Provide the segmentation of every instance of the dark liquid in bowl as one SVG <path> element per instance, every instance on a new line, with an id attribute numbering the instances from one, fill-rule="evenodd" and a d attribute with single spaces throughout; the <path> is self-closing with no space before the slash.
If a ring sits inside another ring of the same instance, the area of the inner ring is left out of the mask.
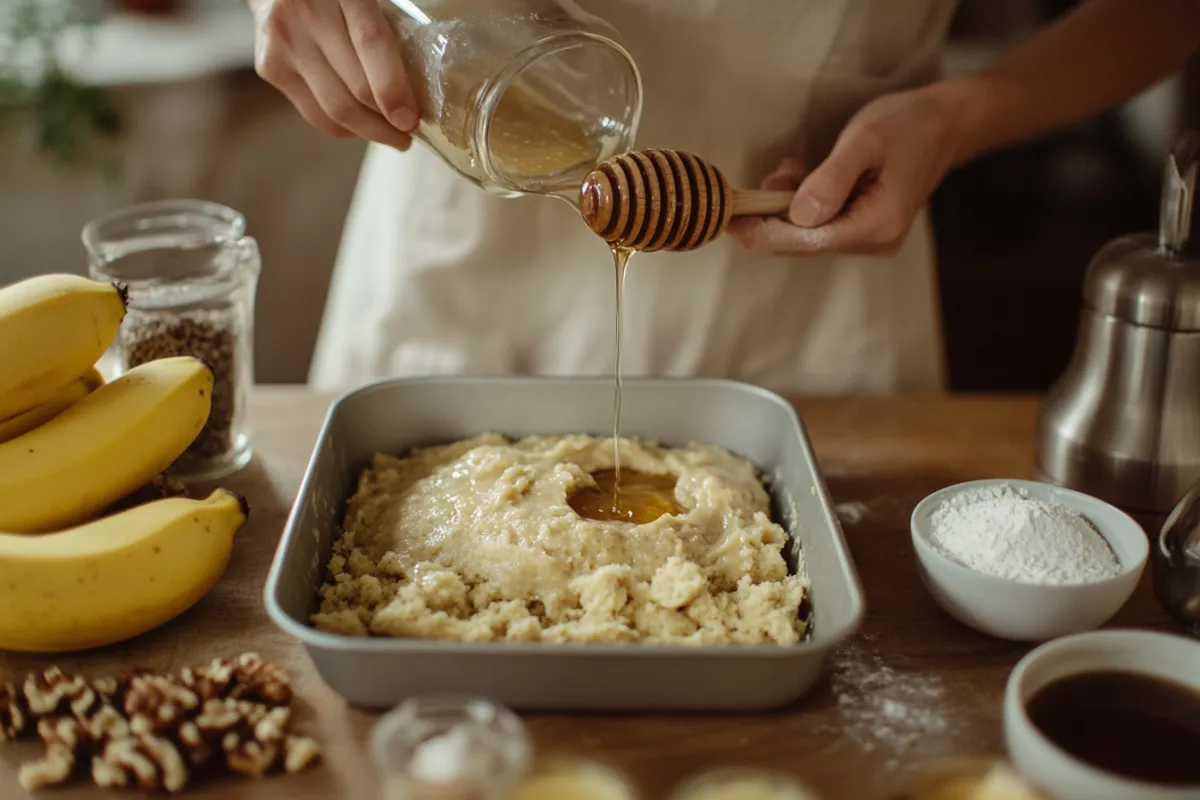
<path id="1" fill-rule="evenodd" d="M 1106 670 L 1069 675 L 1038 690 L 1027 704 L 1028 715 L 1040 732 L 1069 754 L 1094 767 L 1137 781 L 1180 786 L 1200 786 L 1200 694 L 1179 683 L 1128 671 Z"/>

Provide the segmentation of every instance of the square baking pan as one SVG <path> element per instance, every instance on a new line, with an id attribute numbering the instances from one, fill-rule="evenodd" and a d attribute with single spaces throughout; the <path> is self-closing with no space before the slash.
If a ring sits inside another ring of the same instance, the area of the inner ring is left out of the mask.
<path id="1" fill-rule="evenodd" d="M 804 695 L 817 679 L 832 647 L 856 632 L 865 611 L 860 584 L 804 429 L 791 404 L 774 393 L 740 382 L 701 379 L 631 378 L 624 381 L 621 434 L 678 446 L 694 442 L 717 444 L 754 462 L 766 476 L 777 516 L 790 532 L 789 565 L 796 570 L 796 546 L 802 550 L 810 583 L 811 621 L 809 637 L 794 645 L 583 644 L 486 642 L 464 643 L 430 640 L 350 637 L 318 631 L 307 621 L 319 604 L 318 594 L 349 497 L 375 452 L 399 454 L 414 446 L 444 443 L 491 431 L 509 435 L 585 433 L 611 437 L 613 421 L 613 378 L 434 377 L 380 381 L 347 393 L 331 404 L 274 559 L 265 589 L 266 607 L 275 624 L 301 641 L 324 681 L 355 706 L 385 709 L 416 693 L 440 692 L 476 693 L 518 710 L 758 710 L 784 706 Z"/>

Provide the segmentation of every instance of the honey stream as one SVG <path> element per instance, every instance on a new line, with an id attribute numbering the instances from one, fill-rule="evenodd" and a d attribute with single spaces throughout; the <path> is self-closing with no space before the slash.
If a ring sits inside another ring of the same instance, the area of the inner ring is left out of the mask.
<path id="1" fill-rule="evenodd" d="M 597 485 L 578 490 L 569 497 L 569 504 L 581 516 L 588 519 L 631 522 L 639 525 L 651 522 L 663 515 L 679 513 L 680 509 L 674 499 L 675 475 L 654 475 L 621 468 L 620 443 L 623 391 L 622 364 L 622 337 L 625 281 L 629 262 L 635 251 L 626 248 L 610 247 L 614 268 L 615 309 L 614 322 L 614 384 L 613 407 L 613 469 L 596 471 L 592 476 Z M 566 201 L 579 213 L 578 188 L 573 192 L 555 192 L 555 196 Z"/>
<path id="2" fill-rule="evenodd" d="M 615 339 L 614 370 L 615 374 L 614 389 L 613 428 L 614 476 L 612 495 L 612 508 L 615 512 L 620 506 L 621 470 L 619 442 L 622 404 L 622 341 L 624 284 L 628 263 L 634 251 L 628 249 L 611 247 L 615 270 Z"/>

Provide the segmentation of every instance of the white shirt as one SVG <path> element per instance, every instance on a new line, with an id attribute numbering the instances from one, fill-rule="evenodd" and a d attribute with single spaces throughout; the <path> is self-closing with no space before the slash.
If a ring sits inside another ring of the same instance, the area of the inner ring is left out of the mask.
<path id="1" fill-rule="evenodd" d="M 382 377 L 458 373 L 611 374 L 614 367 L 614 270 L 608 249 L 564 202 L 546 197 L 501 198 L 489 195 L 452 172 L 434 153 L 418 143 L 406 154 L 373 144 L 368 150 L 347 222 L 310 376 L 316 389 L 345 389 Z M 644 110 L 637 145 L 691 151 L 717 165 L 736 188 L 753 188 L 788 154 L 815 167 L 853 113 L 874 96 L 933 80 L 955 0 L 590 0 L 581 3 L 616 26 L 643 74 Z M 746 252 L 728 236 L 690 253 L 639 253 L 631 260 L 624 299 L 623 374 L 729 377 L 788 393 L 876 393 L 943 390 L 944 369 L 930 227 L 922 212 L 897 257 L 783 257 Z"/>

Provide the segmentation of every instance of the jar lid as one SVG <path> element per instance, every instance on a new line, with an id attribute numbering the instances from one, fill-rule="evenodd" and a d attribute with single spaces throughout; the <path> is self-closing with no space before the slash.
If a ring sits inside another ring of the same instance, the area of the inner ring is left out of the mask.
<path id="1" fill-rule="evenodd" d="M 1105 245 L 1094 257 L 1085 276 L 1083 298 L 1086 305 L 1097 311 L 1134 324 L 1174 331 L 1200 331 L 1200 241 L 1193 234 L 1193 213 L 1198 170 L 1200 166 L 1200 136 L 1189 132 L 1168 157 L 1165 167 L 1158 234 L 1136 234 L 1119 238 Z"/>

